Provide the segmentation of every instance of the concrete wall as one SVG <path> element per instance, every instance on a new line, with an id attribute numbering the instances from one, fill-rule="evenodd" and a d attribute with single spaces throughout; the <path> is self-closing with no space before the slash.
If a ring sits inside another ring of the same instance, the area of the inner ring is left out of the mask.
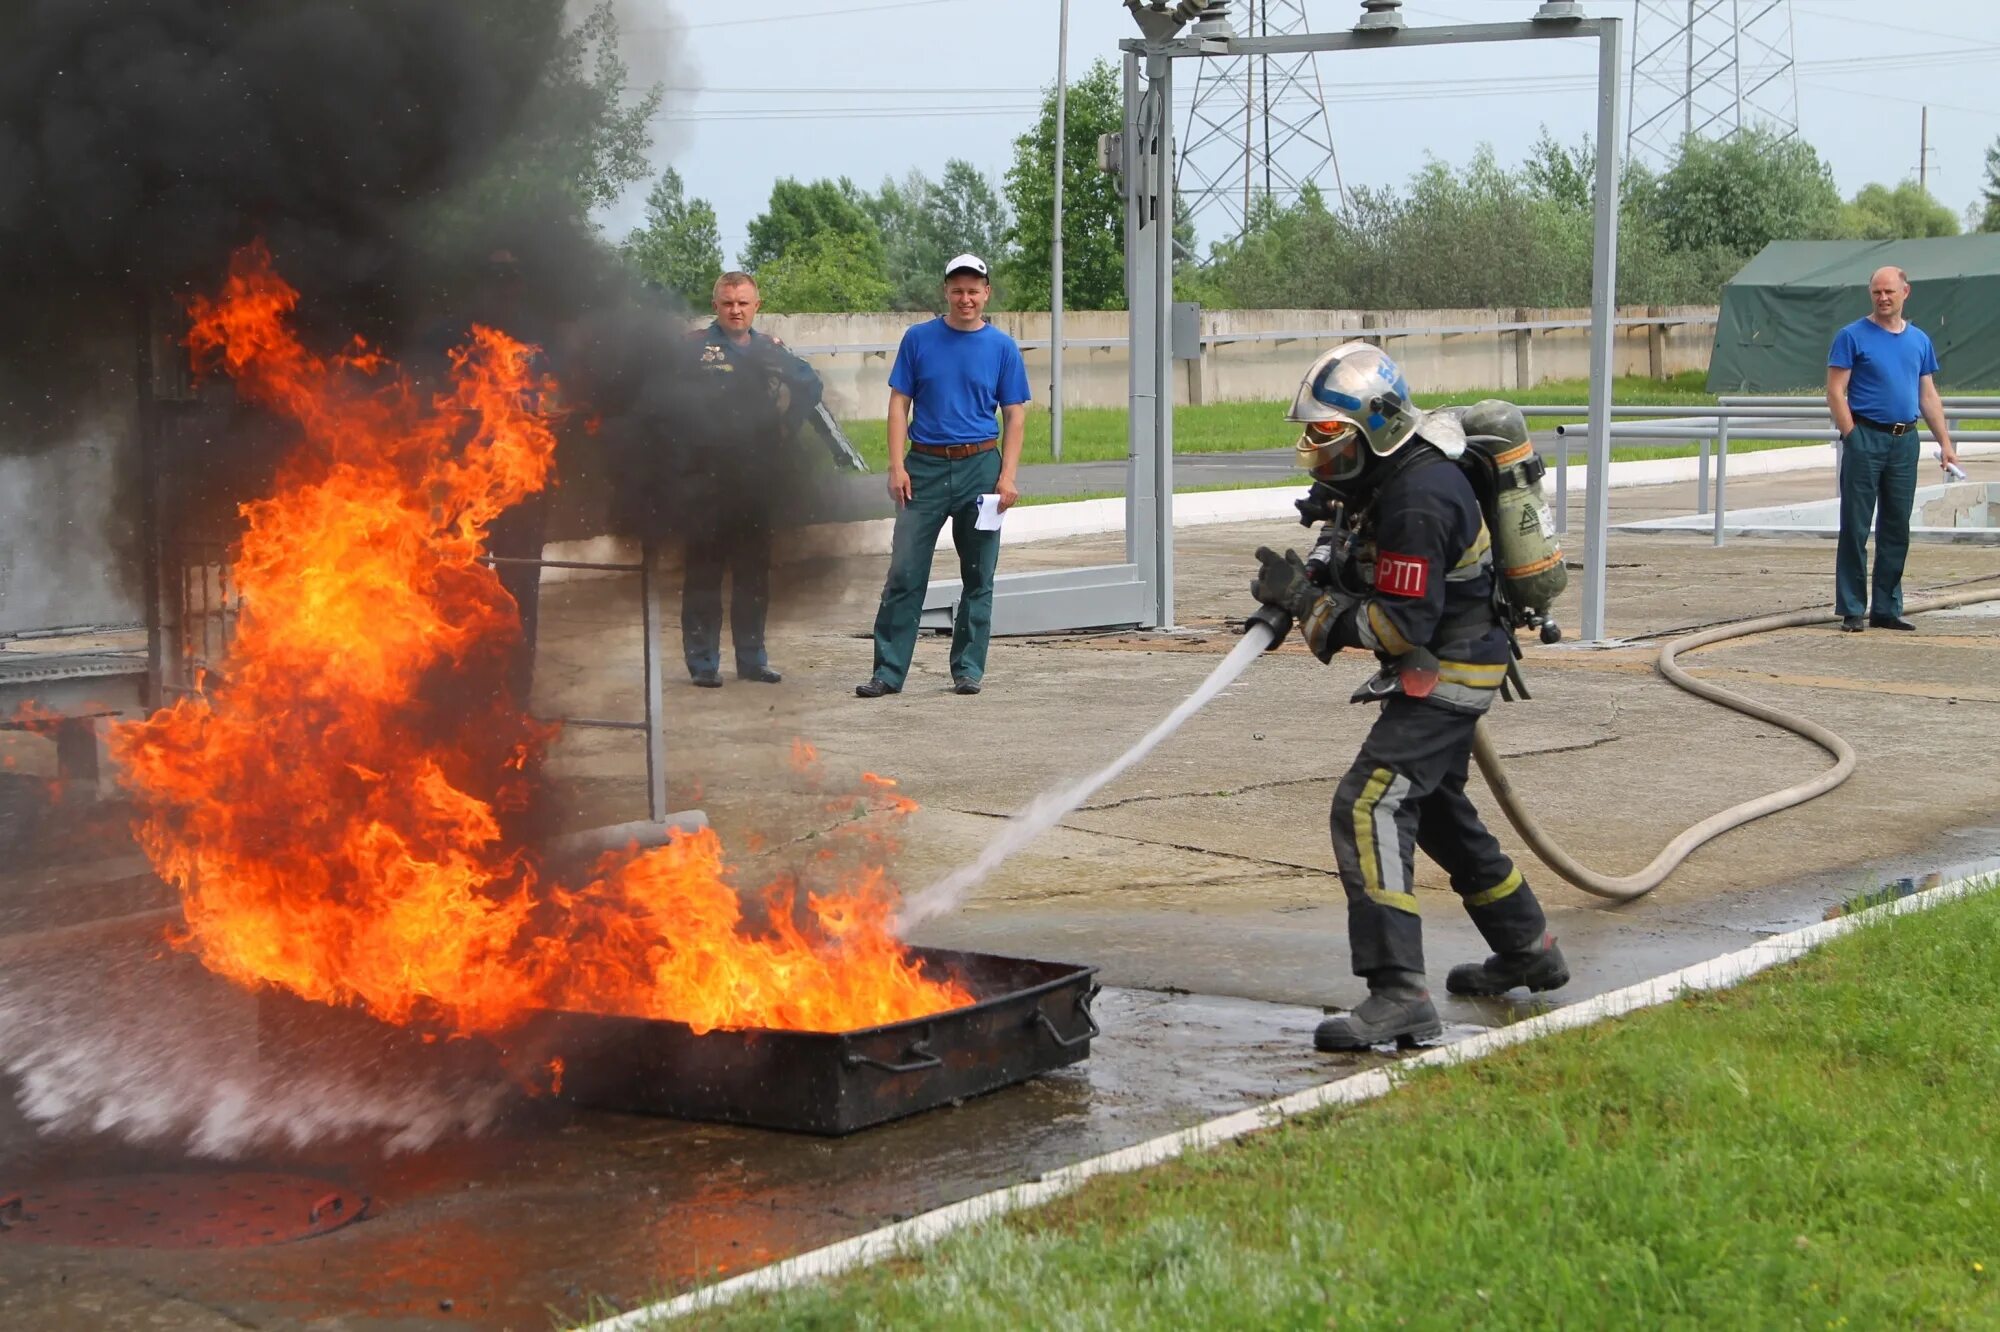
<path id="1" fill-rule="evenodd" d="M 1176 383 L 1179 402 L 1271 401 L 1291 398 L 1305 365 L 1322 350 L 1346 338 L 1367 336 L 1370 328 L 1470 326 L 1588 318 L 1585 309 L 1463 309 L 1455 310 L 1215 310 L 1202 313 L 1204 334 L 1314 331 L 1314 336 L 1293 341 L 1210 344 L 1200 362 L 1185 363 Z M 1494 332 L 1388 337 L 1383 344 L 1398 361 L 1416 394 L 1469 389 L 1515 389 L 1553 379 L 1584 378 L 1588 371 L 1588 329 L 1578 327 L 1527 332 Z M 886 408 L 887 376 L 902 329 L 925 316 L 891 314 L 767 315 L 758 325 L 796 347 L 883 346 L 892 350 L 807 353 L 825 383 L 831 407 L 844 419 L 877 416 Z M 1669 375 L 1708 367 L 1713 324 L 1674 322 L 1688 316 L 1714 317 L 1715 307 L 1624 307 L 1620 317 L 1660 319 L 1661 325 L 1620 327 L 1616 336 L 1616 372 L 1621 375 Z M 1127 399 L 1128 365 L 1125 347 L 1071 348 L 1065 358 L 1065 403 L 1072 406 L 1124 407 Z M 1067 339 L 1125 338 L 1128 331 L 1124 312 L 1072 312 L 1064 320 Z M 997 324 L 1022 341 L 1049 338 L 1048 313 L 1003 312 L 993 316 Z M 1030 350 L 1026 356 L 1037 402 L 1047 403 L 1050 372 L 1047 350 Z"/>

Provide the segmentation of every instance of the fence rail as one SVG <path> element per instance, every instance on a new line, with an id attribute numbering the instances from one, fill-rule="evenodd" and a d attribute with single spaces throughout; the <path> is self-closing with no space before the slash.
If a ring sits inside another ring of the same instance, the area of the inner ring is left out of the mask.
<path id="1" fill-rule="evenodd" d="M 1717 406 L 1612 406 L 1608 441 L 1696 442 L 1699 446 L 1697 473 L 1697 513 L 1710 513 L 1710 455 L 1714 450 L 1713 544 L 1724 546 L 1726 472 L 1732 422 L 1750 421 L 1754 439 L 1839 443 L 1825 399 L 1806 397 L 1724 397 Z M 2000 442 L 2000 430 L 1959 431 L 1955 418 L 1971 415 L 2000 417 L 2000 397 L 1953 395 L 1942 399 L 1954 442 L 1979 443 Z M 1569 439 L 1586 436 L 1587 425 L 1558 423 L 1556 524 L 1558 531 L 1567 531 Z M 1521 408 L 1530 418 L 1585 416 L 1585 407 L 1544 405 Z M 1917 425 L 1919 440 L 1930 436 L 1927 424 Z"/>

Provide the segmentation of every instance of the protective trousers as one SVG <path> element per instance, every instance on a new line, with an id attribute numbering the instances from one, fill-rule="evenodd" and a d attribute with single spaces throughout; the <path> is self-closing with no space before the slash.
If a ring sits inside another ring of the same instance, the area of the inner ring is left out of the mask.
<path id="1" fill-rule="evenodd" d="M 1476 717 L 1401 697 L 1387 699 L 1357 758 L 1336 789 L 1329 820 L 1338 871 L 1347 896 L 1350 944 L 1355 974 L 1366 977 L 1382 971 L 1425 972 L 1421 926 L 1413 885 L 1414 852 L 1420 848 L 1445 871 L 1478 930 L 1495 953 L 1535 947 L 1546 931 L 1544 912 L 1523 877 L 1483 825 L 1465 789 Z"/>
<path id="2" fill-rule="evenodd" d="M 900 689 L 910 666 L 939 532 L 949 519 L 963 586 L 955 614 L 950 659 L 950 674 L 977 682 L 983 677 L 990 634 L 994 580 L 1001 532 L 976 528 L 978 497 L 993 491 L 1000 474 L 1001 454 L 995 447 L 966 458 L 952 459 L 910 451 L 905 460 L 913 495 L 898 511 L 893 534 L 890 566 L 874 626 L 874 676 Z"/>
<path id="3" fill-rule="evenodd" d="M 1902 610 L 1901 584 L 1909 547 L 1909 533 L 1918 469 L 1919 445 L 1914 430 L 1898 437 L 1858 422 L 1841 446 L 1839 469 L 1840 521 L 1836 561 L 1836 614 L 1855 617 L 1872 611 L 1877 615 L 1897 616 Z M 1866 547 L 1871 524 L 1876 538 L 1871 604 L 1868 595 Z"/>
<path id="4" fill-rule="evenodd" d="M 768 665 L 764 631 L 768 611 L 772 549 L 769 515 L 760 501 L 723 506 L 686 544 L 681 616 L 684 657 L 691 676 L 719 671 L 722 616 L 722 582 L 726 571 L 731 581 L 729 621 L 738 673 L 752 673 Z"/>

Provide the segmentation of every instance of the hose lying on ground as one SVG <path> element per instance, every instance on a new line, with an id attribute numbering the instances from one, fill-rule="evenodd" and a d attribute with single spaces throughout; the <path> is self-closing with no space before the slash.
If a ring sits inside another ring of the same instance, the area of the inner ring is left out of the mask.
<path id="1" fill-rule="evenodd" d="M 1678 654 L 1716 643 L 1781 629 L 1829 622 L 1839 617 L 1822 610 L 1776 614 L 1678 636 L 1662 645 L 1656 664 L 1660 672 L 1678 688 L 1790 731 L 1814 743 L 1835 757 L 1834 766 L 1816 777 L 1720 811 L 1679 833 L 1644 869 L 1621 877 L 1595 872 L 1572 857 L 1541 829 L 1515 790 L 1483 719 L 1475 731 L 1473 757 L 1508 819 L 1540 859 L 1565 880 L 1594 895 L 1620 901 L 1631 901 L 1652 891 L 1697 848 L 1725 832 L 1756 819 L 1802 803 L 1834 789 L 1847 779 L 1857 763 L 1853 748 L 1838 735 L 1813 722 L 1691 676 L 1676 663 Z M 2000 588 L 1949 594 L 1910 604 L 1905 611 L 1914 614 L 2000 599 Z"/>

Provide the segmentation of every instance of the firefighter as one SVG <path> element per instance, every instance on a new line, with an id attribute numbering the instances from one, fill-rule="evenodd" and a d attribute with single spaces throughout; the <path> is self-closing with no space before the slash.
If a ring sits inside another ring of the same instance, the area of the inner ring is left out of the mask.
<path id="1" fill-rule="evenodd" d="M 1395 362 L 1376 346 L 1352 341 L 1322 355 L 1306 376 L 1288 418 L 1305 426 L 1296 448 L 1329 518 L 1311 562 L 1260 547 L 1252 592 L 1281 624 L 1289 616 L 1322 663 L 1344 647 L 1374 652 L 1381 669 L 1352 699 L 1379 705 L 1379 716 L 1335 793 L 1329 818 L 1337 867 L 1347 898 L 1353 971 L 1367 981 L 1369 995 L 1356 1009 L 1320 1023 L 1314 1041 L 1320 1050 L 1351 1050 L 1394 1041 L 1406 1046 L 1441 1035 L 1441 1023 L 1429 994 L 1412 870 L 1418 847 L 1442 868 L 1493 953 L 1485 962 L 1454 966 L 1445 983 L 1453 994 L 1497 995 L 1519 986 L 1540 992 L 1566 984 L 1569 972 L 1532 890 L 1483 824 L 1465 789 L 1474 730 L 1506 673 L 1512 647 L 1496 610 L 1491 538 L 1474 487 L 1456 463 L 1467 443 L 1454 418 L 1417 411 Z"/>

